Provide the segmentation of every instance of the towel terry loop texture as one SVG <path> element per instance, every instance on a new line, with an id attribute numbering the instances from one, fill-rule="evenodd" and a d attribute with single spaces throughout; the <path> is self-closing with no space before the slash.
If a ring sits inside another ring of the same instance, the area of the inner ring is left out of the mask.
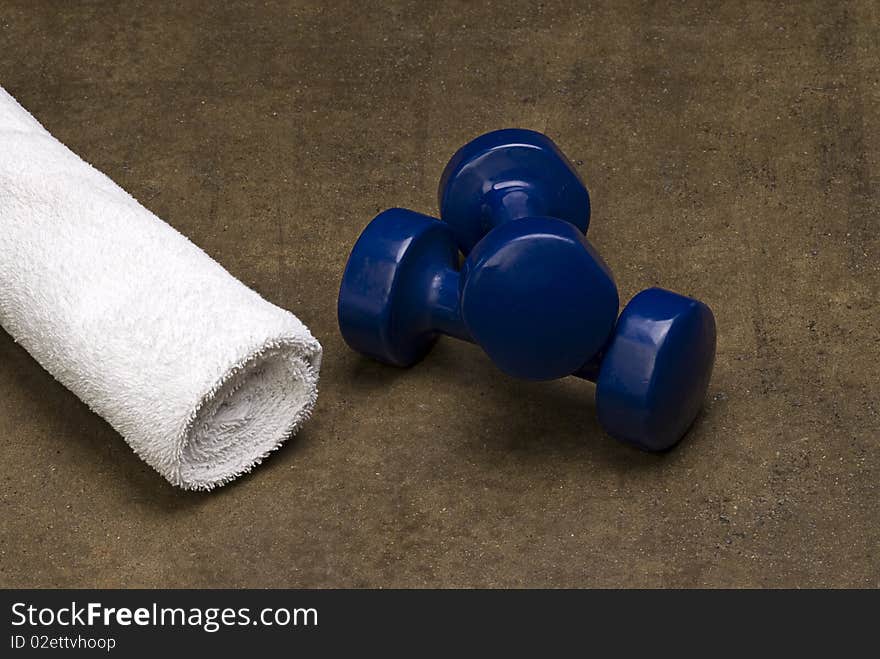
<path id="1" fill-rule="evenodd" d="M 105 419 L 124 437 L 137 454 L 175 485 L 188 489 L 209 489 L 225 483 L 250 470 L 298 429 L 315 404 L 322 348 L 296 316 L 272 304 L 234 278 L 204 252 L 59 142 L 0 86 L 0 323 L 45 369 Z"/>

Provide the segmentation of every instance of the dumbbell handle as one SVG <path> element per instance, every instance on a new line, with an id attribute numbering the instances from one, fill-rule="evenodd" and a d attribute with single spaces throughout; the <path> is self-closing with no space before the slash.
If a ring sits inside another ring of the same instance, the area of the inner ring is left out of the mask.
<path id="1" fill-rule="evenodd" d="M 509 185 L 505 188 L 494 188 L 484 196 L 488 207 L 488 217 L 493 228 L 507 222 L 526 217 L 538 217 L 546 215 L 547 211 L 543 196 L 535 195 L 526 182 L 519 182 L 515 185 Z"/>
<path id="2" fill-rule="evenodd" d="M 460 273 L 450 268 L 444 268 L 434 276 L 431 282 L 428 294 L 428 307 L 430 311 L 430 323 L 432 328 L 444 334 L 469 342 L 475 343 L 461 317 L 459 285 L 460 279 Z"/>

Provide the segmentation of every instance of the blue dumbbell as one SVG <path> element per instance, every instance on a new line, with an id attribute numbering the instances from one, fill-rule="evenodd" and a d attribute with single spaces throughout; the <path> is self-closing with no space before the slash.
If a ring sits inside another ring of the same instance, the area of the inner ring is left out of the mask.
<path id="1" fill-rule="evenodd" d="M 589 196 L 570 164 L 547 137 L 531 131 L 507 130 L 488 134 L 463 147 L 448 164 L 439 187 L 443 222 L 399 208 L 378 215 L 358 239 L 343 276 L 338 309 L 341 334 L 352 348 L 387 363 L 408 367 L 423 357 L 440 333 L 479 343 L 504 372 L 527 379 L 551 379 L 571 374 L 595 381 L 598 416 L 609 434 L 648 450 L 664 450 L 678 441 L 694 419 L 704 398 L 714 358 L 715 330 L 711 310 L 698 301 L 659 289 L 648 289 L 632 299 L 614 326 L 619 300 L 609 269 L 583 236 L 589 222 Z M 455 244 L 468 255 L 460 272 Z"/>

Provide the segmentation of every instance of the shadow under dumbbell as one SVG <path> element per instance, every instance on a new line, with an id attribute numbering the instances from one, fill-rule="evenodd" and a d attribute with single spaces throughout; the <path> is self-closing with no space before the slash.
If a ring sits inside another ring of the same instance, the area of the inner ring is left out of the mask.
<path id="1" fill-rule="evenodd" d="M 492 465 L 518 462 L 531 468 L 561 464 L 581 464 L 585 470 L 599 465 L 625 473 L 666 468 L 688 452 L 690 444 L 702 434 L 698 431 L 705 414 L 700 414 L 682 442 L 668 451 L 657 453 L 646 452 L 614 439 L 604 431 L 598 421 L 595 405 L 595 384 L 574 377 L 542 382 L 527 381 L 509 377 L 499 370 L 477 346 L 441 337 L 427 357 L 412 368 L 399 368 L 382 364 L 366 357 L 354 355 L 347 359 L 345 381 L 356 383 L 360 391 L 376 398 L 402 396 L 405 405 L 419 406 L 438 434 L 437 441 L 446 445 L 449 451 L 468 461 Z M 387 400 L 376 404 L 381 407 L 387 404 Z"/>
<path id="2" fill-rule="evenodd" d="M 649 452 L 615 439 L 606 433 L 599 423 L 594 402 L 595 385 L 571 377 L 547 382 L 524 382 L 497 374 L 488 406 L 495 408 L 495 412 L 487 411 L 482 424 L 492 427 L 497 443 L 524 461 L 546 462 L 554 459 L 582 461 L 588 463 L 598 462 L 623 471 L 636 471 L 661 469 L 676 461 L 687 452 L 692 440 L 699 436 L 698 428 L 703 418 L 702 411 L 682 442 L 665 451 Z"/>
<path id="3" fill-rule="evenodd" d="M 572 377 L 542 382 L 533 382 L 510 377 L 499 371 L 477 346 L 441 339 L 426 358 L 413 369 L 384 368 L 393 373 L 388 379 L 410 378 L 414 387 L 424 388 L 426 398 L 431 392 L 450 392 L 436 422 L 448 442 L 474 455 L 489 451 L 500 459 L 542 463 L 573 460 L 590 463 L 598 460 L 615 468 L 634 470 L 661 468 L 676 451 L 649 453 L 613 439 L 601 428 L 596 414 L 594 384 Z M 380 387 L 384 378 L 378 376 L 374 382 Z"/>
<path id="4" fill-rule="evenodd" d="M 411 375 L 414 370 L 401 368 L 380 363 L 368 357 L 352 354 L 348 360 L 345 376 L 348 382 L 355 382 L 359 389 L 367 391 L 384 390 L 399 380 Z"/>
<path id="5" fill-rule="evenodd" d="M 525 459 L 552 456 L 566 459 L 577 456 L 614 462 L 634 468 L 651 466 L 663 460 L 655 454 L 649 454 L 617 441 L 605 433 L 597 419 L 594 400 L 594 385 L 571 378 L 546 382 L 525 382 L 499 375 L 493 393 L 493 404 L 506 411 L 501 423 L 504 435 L 498 438 L 507 448 Z"/>

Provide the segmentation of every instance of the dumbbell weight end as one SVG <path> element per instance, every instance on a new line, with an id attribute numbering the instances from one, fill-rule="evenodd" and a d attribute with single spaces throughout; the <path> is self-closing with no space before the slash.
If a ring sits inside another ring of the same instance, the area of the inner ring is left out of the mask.
<path id="1" fill-rule="evenodd" d="M 610 435 L 648 451 L 664 451 L 675 445 L 686 433 L 695 419 L 705 398 L 713 366 L 716 344 L 715 318 L 708 306 L 697 300 L 659 288 L 651 288 L 637 294 L 622 311 L 609 342 L 600 355 L 588 361 L 573 375 L 596 383 L 596 407 L 600 423 Z"/>
<path id="2" fill-rule="evenodd" d="M 405 209 L 393 208 L 380 213 L 365 229 L 354 245 L 343 275 L 338 301 L 338 322 L 343 338 L 351 348 L 384 363 L 405 367 L 418 362 L 432 347 L 441 331 L 460 337 L 464 330 L 456 304 L 458 252 L 448 226 L 431 218 Z"/>

